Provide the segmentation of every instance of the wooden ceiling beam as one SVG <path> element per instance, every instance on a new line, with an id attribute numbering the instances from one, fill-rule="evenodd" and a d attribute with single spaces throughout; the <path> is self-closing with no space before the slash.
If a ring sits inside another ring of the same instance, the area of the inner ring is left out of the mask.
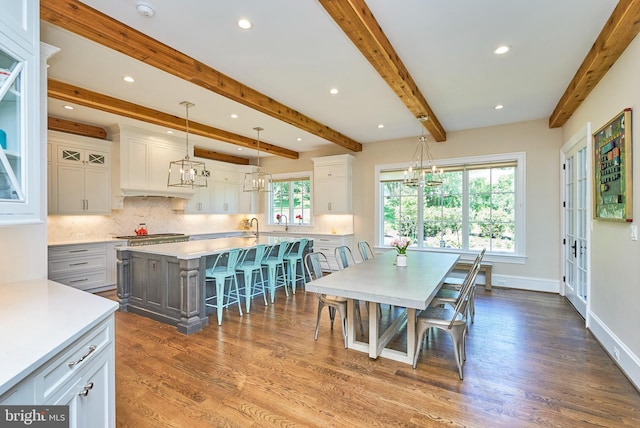
<path id="1" fill-rule="evenodd" d="M 362 151 L 362 144 L 356 141 L 239 82 L 208 66 L 76 0 L 49 0 L 40 2 L 40 18 L 54 25 L 67 30 L 161 70 L 197 85 L 315 135 L 352 151 Z"/>
<path id="2" fill-rule="evenodd" d="M 446 132 L 440 123 L 413 79 L 366 4 L 363 0 L 319 0 L 319 2 L 349 38 L 392 89 L 416 118 L 427 116 L 427 121 L 422 121 L 423 125 L 436 141 L 441 142 L 446 140 Z"/>
<path id="3" fill-rule="evenodd" d="M 562 127 L 569 119 L 640 31 L 640 0 L 620 0 L 573 78 L 563 94 L 549 119 L 549 128 Z"/>
<path id="4" fill-rule="evenodd" d="M 207 149 L 195 146 L 194 147 L 194 157 L 199 157 L 219 161 L 241 165 L 249 165 L 249 159 L 245 158 L 217 152 Z"/>
<path id="5" fill-rule="evenodd" d="M 51 130 L 89 137 L 100 139 L 107 139 L 107 133 L 104 128 L 87 124 L 67 120 L 49 116 L 48 119 L 48 129 Z"/>
<path id="6" fill-rule="evenodd" d="M 142 106 L 58 81 L 48 79 L 48 96 L 52 98 L 81 105 L 137 120 L 186 132 L 186 120 L 182 118 Z M 189 121 L 189 133 L 251 149 L 258 149 L 258 141 L 250 138 L 196 122 Z M 292 159 L 298 159 L 299 153 L 294 151 L 267 143 L 261 140 L 259 144 L 260 151 Z"/>

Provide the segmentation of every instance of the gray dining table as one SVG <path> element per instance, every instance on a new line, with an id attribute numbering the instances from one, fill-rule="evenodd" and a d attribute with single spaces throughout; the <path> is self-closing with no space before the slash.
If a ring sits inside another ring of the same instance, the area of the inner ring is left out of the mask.
<path id="1" fill-rule="evenodd" d="M 415 321 L 417 312 L 426 308 L 442 285 L 444 279 L 453 269 L 459 258 L 458 254 L 414 251 L 408 253 L 408 267 L 395 266 L 395 251 L 389 251 L 369 260 L 358 263 L 341 271 L 337 271 L 306 284 L 306 290 L 317 293 L 345 297 L 347 301 L 348 348 L 368 353 L 370 358 L 376 359 L 380 356 L 405 363 L 411 364 L 416 347 Z M 368 343 L 356 340 L 357 321 L 353 315 L 356 301 L 368 302 L 369 322 Z M 380 331 L 380 315 L 377 309 L 378 304 L 391 305 L 397 309 L 393 311 L 395 317 L 391 323 L 384 331 Z M 391 349 L 386 346 L 401 331 L 406 331 L 406 350 Z"/>

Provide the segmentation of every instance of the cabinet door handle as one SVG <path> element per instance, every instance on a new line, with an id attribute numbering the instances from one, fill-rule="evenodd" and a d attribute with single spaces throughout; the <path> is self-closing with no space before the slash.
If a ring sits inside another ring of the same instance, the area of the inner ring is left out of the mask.
<path id="1" fill-rule="evenodd" d="M 89 263 L 85 261 L 86 262 L 70 263 L 69 266 L 74 266 L 85 265 Z"/>
<path id="2" fill-rule="evenodd" d="M 84 279 L 71 280 L 68 282 L 72 283 L 76 283 L 88 281 L 88 278 L 82 278 Z"/>
<path id="3" fill-rule="evenodd" d="M 92 389 L 94 385 L 93 382 L 91 382 L 84 386 L 83 392 L 82 390 L 78 395 L 86 397 L 91 389 Z"/>
<path id="4" fill-rule="evenodd" d="M 90 345 L 88 349 L 89 349 L 88 352 L 81 357 L 76 361 L 72 361 L 68 363 L 68 367 L 72 368 L 76 365 L 81 363 L 82 362 L 92 353 L 96 350 L 96 346 L 94 345 Z"/>
<path id="5" fill-rule="evenodd" d="M 71 250 L 68 252 L 73 253 L 86 252 L 89 250 L 85 248 L 86 249 Z"/>

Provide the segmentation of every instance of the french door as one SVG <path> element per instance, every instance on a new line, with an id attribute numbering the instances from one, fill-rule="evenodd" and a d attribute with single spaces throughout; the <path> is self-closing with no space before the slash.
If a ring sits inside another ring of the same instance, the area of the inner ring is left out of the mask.
<path id="1" fill-rule="evenodd" d="M 563 215 L 564 221 L 563 257 L 564 261 L 564 292 L 566 297 L 581 315 L 586 319 L 588 299 L 589 265 L 589 234 L 590 210 L 589 187 L 589 160 L 587 144 L 590 130 L 588 126 L 564 145 L 563 149 L 564 165 L 564 211 Z"/>

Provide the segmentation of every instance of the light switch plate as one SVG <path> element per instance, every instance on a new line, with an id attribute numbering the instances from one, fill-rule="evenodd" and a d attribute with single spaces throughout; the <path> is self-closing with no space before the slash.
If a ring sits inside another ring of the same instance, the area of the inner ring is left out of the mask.
<path id="1" fill-rule="evenodd" d="M 638 229 L 637 225 L 633 224 L 630 226 L 631 230 L 630 234 L 631 240 L 636 241 L 638 240 Z"/>

